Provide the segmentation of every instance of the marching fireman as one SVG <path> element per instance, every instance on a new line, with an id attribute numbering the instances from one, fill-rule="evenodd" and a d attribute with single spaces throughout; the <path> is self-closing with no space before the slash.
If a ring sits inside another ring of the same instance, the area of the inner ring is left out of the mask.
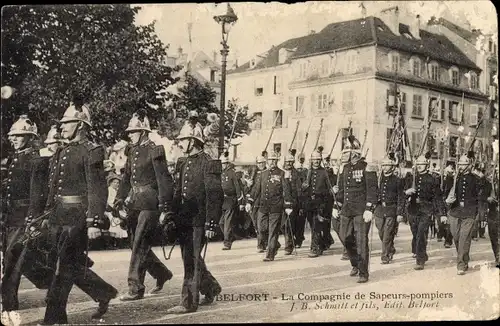
<path id="1" fill-rule="evenodd" d="M 485 238 L 486 224 L 487 214 L 480 214 L 476 217 L 476 221 L 473 228 L 472 239 L 478 242 L 478 238 Z M 483 188 L 487 182 L 485 176 L 485 171 L 481 163 L 476 163 L 472 171 L 472 173 L 478 177 L 481 189 Z"/>
<path id="2" fill-rule="evenodd" d="M 222 210 L 223 211 L 220 226 L 223 231 L 224 237 L 224 245 L 223 250 L 230 250 L 234 239 L 234 227 L 238 217 L 239 211 L 243 209 L 243 202 L 244 198 L 240 183 L 236 176 L 234 165 L 230 164 L 228 156 L 229 153 L 225 152 L 220 159 L 222 166 L 221 182 L 224 195 L 224 200 Z"/>
<path id="3" fill-rule="evenodd" d="M 66 145 L 58 149 L 51 159 L 46 210 L 52 212 L 43 224 L 48 226 L 49 235 L 53 254 L 49 264 L 55 269 L 51 285 L 46 296 L 46 309 L 43 324 L 63 324 L 68 323 L 66 308 L 68 297 L 73 284 L 79 284 L 81 279 L 86 279 L 87 286 L 99 289 L 92 297 L 100 303 L 96 316 L 102 315 L 107 311 L 110 300 L 116 296 L 116 289 L 77 262 L 81 261 L 82 255 L 88 247 L 88 238 L 96 238 L 100 233 L 100 229 L 109 229 L 109 220 L 104 217 L 107 195 L 107 190 L 104 169 L 104 148 L 88 140 L 88 133 L 91 126 L 90 114 L 87 108 L 80 99 L 75 99 L 73 104 L 68 107 L 60 121 L 61 127 L 61 135 Z"/>
<path id="4" fill-rule="evenodd" d="M 325 210 L 325 214 L 327 214 L 326 218 L 327 218 L 323 224 L 323 230 L 322 235 L 323 239 L 322 241 L 324 245 L 324 250 L 328 249 L 334 244 L 334 240 L 331 234 L 332 225 L 331 221 L 332 217 L 331 215 L 333 207 L 334 200 L 333 199 L 333 194 L 330 190 L 329 194 L 330 197 L 328 201 L 328 206 Z M 329 154 L 323 159 L 324 169 L 326 170 L 329 180 L 328 184 L 330 189 L 336 184 L 337 178 L 336 174 L 334 174 L 333 168 L 331 164 L 331 159 Z"/>
<path id="5" fill-rule="evenodd" d="M 295 224 L 296 225 L 295 234 L 295 241 L 296 241 L 295 245 L 297 248 L 301 248 L 302 244 L 305 239 L 304 234 L 306 220 L 305 209 L 304 211 L 306 201 L 305 194 L 302 190 L 299 200 L 300 198 L 298 206 L 298 211 L 296 215 L 297 220 Z M 304 153 L 299 153 L 299 166 L 297 169 L 300 179 L 302 185 L 307 179 L 308 169 L 304 166 L 305 158 Z"/>
<path id="6" fill-rule="evenodd" d="M 361 156 L 361 144 L 353 135 L 349 135 L 346 139 L 342 153 L 343 170 L 339 177 L 339 185 L 333 187 L 337 202 L 331 215 L 335 218 L 340 218 L 340 238 L 345 247 L 349 257 L 352 267 L 350 275 L 355 276 L 359 275 L 358 283 L 364 283 L 368 281 L 369 275 L 368 269 L 369 261 L 369 252 L 368 233 L 370 228 L 374 208 L 377 201 L 377 178 L 376 173 L 372 170 Z"/>
<path id="7" fill-rule="evenodd" d="M 453 237 L 451 233 L 449 223 L 444 223 L 439 219 L 437 219 L 438 225 L 437 241 L 442 242 L 444 237 L 444 248 L 451 248 L 453 241 Z M 444 184 L 448 183 L 453 181 L 446 181 L 449 180 L 453 180 L 454 170 L 453 166 L 450 164 L 444 169 Z M 443 191 L 443 202 L 446 198 L 446 193 L 447 192 Z"/>
<path id="8" fill-rule="evenodd" d="M 484 205 L 487 197 L 481 184 L 480 180 L 476 175 L 472 173 L 472 166 L 473 152 L 469 152 L 461 156 L 458 162 L 457 169 L 458 176 L 453 184 L 447 183 L 445 188 L 448 195 L 446 199 L 446 203 L 448 207 L 448 217 L 450 226 L 457 252 L 457 275 L 464 275 L 468 268 L 469 254 L 472 238 L 472 233 L 477 215 L 486 214 Z"/>
<path id="9" fill-rule="evenodd" d="M 306 216 L 311 226 L 311 246 L 309 256 L 311 258 L 319 257 L 328 246 L 324 243 L 323 234 L 325 228 L 324 225 L 330 223 L 329 218 L 329 214 L 327 211 L 331 200 L 329 182 L 327 171 L 321 166 L 321 161 L 322 159 L 320 151 L 316 150 L 311 155 L 311 169 L 309 172 L 307 180 L 303 183 L 303 189 L 307 196 L 305 211 Z"/>
<path id="10" fill-rule="evenodd" d="M 222 208 L 224 196 L 221 184 L 221 178 L 222 168 L 219 160 L 212 160 L 210 156 L 203 151 L 205 140 L 200 123 L 192 124 L 187 123 L 182 128 L 178 137 L 181 146 L 186 156 L 178 159 L 176 170 L 179 176 L 174 194 L 174 215 L 167 214 L 162 222 L 166 226 L 170 226 L 175 229 L 181 249 L 182 258 L 184 266 L 184 279 L 182 288 L 180 305 L 170 309 L 168 313 L 179 314 L 193 312 L 197 310 L 199 303 L 199 293 L 205 296 L 201 304 L 210 304 L 221 291 L 221 286 L 208 270 L 202 255 L 202 248 L 207 245 L 208 239 L 213 238 L 222 213 Z"/>
<path id="11" fill-rule="evenodd" d="M 42 185 L 38 182 L 32 182 L 42 177 L 44 171 L 39 154 L 32 146 L 33 138 L 38 137 L 37 126 L 26 115 L 22 115 L 12 126 L 8 134 L 8 138 L 14 148 L 14 152 L 7 162 L 7 179 L 2 190 L 2 232 L 3 266 L 2 289 L 2 300 L 3 310 L 8 312 L 19 310 L 18 291 L 21 275 L 24 275 L 39 288 L 46 288 L 50 280 L 38 273 L 31 265 L 41 258 L 32 253 L 27 253 L 18 246 L 25 233 L 25 219 L 30 216 L 38 216 L 43 210 L 44 205 Z M 27 222 L 31 222 L 29 217 Z"/>
<path id="12" fill-rule="evenodd" d="M 382 242 L 382 249 L 381 258 L 382 264 L 388 264 L 392 260 L 395 253 L 394 243 L 395 229 L 396 225 L 403 220 L 404 195 L 403 190 L 403 184 L 401 179 L 393 173 L 397 164 L 390 156 L 383 159 L 381 165 L 382 170 L 381 172 L 379 188 L 379 201 L 374 213 L 375 217 L 375 224 L 378 230 L 380 239 Z"/>
<path id="13" fill-rule="evenodd" d="M 430 153 L 426 153 L 425 156 L 419 156 L 416 161 L 416 174 L 414 177 L 411 172 L 407 174 L 404 183 L 406 205 L 407 207 L 408 219 L 413 237 L 412 240 L 412 251 L 416 260 L 415 270 L 422 270 L 428 258 L 426 249 L 427 245 L 427 237 L 432 215 L 439 216 L 442 223 L 446 223 L 447 219 L 444 215 L 445 210 L 440 185 L 440 181 L 431 174 L 429 170 L 429 161 Z"/>
<path id="14" fill-rule="evenodd" d="M 486 200 L 487 214 L 487 220 L 488 232 L 494 255 L 495 259 L 497 265 L 500 264 L 499 247 L 499 229 L 500 219 L 498 199 L 498 172 L 498 163 L 495 169 L 493 169 L 491 178 L 487 180 L 484 186 L 484 191 L 488 196 Z"/>
<path id="15" fill-rule="evenodd" d="M 261 235 L 261 239 L 268 239 L 268 243 L 267 254 L 263 261 L 273 261 L 277 253 L 278 247 L 278 238 L 281 224 L 283 209 L 288 216 L 293 212 L 291 195 L 289 182 L 286 178 L 285 172 L 277 167 L 277 163 L 279 156 L 273 152 L 268 156 L 269 168 L 262 172 L 248 199 L 247 211 L 251 210 L 251 204 L 257 200 L 261 203 L 258 211 L 259 227 L 259 232 Z"/>
<path id="16" fill-rule="evenodd" d="M 120 210 L 125 206 L 128 210 L 128 233 L 131 243 L 132 253 L 128 273 L 128 293 L 119 298 L 124 301 L 143 299 L 145 290 L 144 282 L 146 271 L 156 280 L 156 286 L 149 293 L 156 293 L 160 291 L 166 282 L 172 278 L 172 273 L 158 258 L 151 249 L 155 230 L 158 226 L 160 214 L 164 212 L 169 214 L 172 210 L 173 184 L 172 178 L 168 172 L 166 158 L 163 146 L 154 144 L 148 137 L 148 133 L 151 132 L 148 118 L 143 109 L 133 114 L 126 130 L 130 139 L 131 143 L 127 151 L 127 160 L 122 181 L 115 200 L 115 208 Z"/>
<path id="17" fill-rule="evenodd" d="M 258 213 L 260 205 L 260 198 L 256 198 L 250 205 L 246 205 L 247 208 L 251 206 L 251 209 L 247 209 L 247 213 L 249 213 L 251 217 L 254 228 L 257 235 L 257 247 L 258 253 L 262 253 L 266 251 L 268 243 L 268 238 L 262 238 L 260 231 L 260 221 L 258 218 Z M 250 198 L 252 191 L 260 181 L 261 174 L 267 169 L 266 163 L 266 159 L 263 155 L 256 157 L 256 162 L 257 166 L 254 172 L 253 178 L 249 180 L 249 192 L 246 196 L 247 204 L 250 203 L 248 199 Z"/>
<path id="18" fill-rule="evenodd" d="M 284 163 L 284 170 L 289 174 L 290 190 L 293 205 L 291 215 L 283 214 L 282 226 L 284 224 L 285 250 L 285 255 L 290 255 L 293 251 L 295 242 L 294 237 L 296 233 L 297 223 L 297 216 L 299 211 L 301 194 L 302 193 L 301 188 L 302 184 L 299 173 L 294 167 L 295 157 L 295 150 L 291 150 L 290 153 L 285 156 Z"/>

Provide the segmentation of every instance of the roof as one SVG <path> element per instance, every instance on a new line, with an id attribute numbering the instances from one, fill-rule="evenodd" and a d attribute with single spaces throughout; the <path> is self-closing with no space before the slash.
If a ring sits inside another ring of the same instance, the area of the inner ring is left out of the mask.
<path id="1" fill-rule="evenodd" d="M 256 64 L 255 69 L 269 68 L 279 65 L 279 50 L 283 48 L 296 50 L 285 63 L 289 63 L 295 58 L 338 50 L 358 47 L 370 44 L 376 44 L 401 51 L 418 54 L 440 61 L 472 69 L 481 70 L 478 66 L 473 62 L 445 36 L 434 34 L 424 30 L 420 30 L 420 40 L 413 38 L 409 39 L 402 34 L 409 33 L 409 25 L 399 24 L 400 36 L 393 34 L 381 19 L 371 16 L 370 17 L 334 23 L 328 25 L 318 33 L 288 40 L 270 49 L 268 56 Z M 233 73 L 248 71 L 251 63 L 247 62 L 241 66 L 228 72 Z"/>
<path id="2" fill-rule="evenodd" d="M 447 28 L 467 41 L 473 44 L 475 44 L 477 39 L 480 33 L 476 32 L 470 31 L 459 26 L 442 17 L 438 19 L 434 17 L 433 17 L 429 20 L 428 25 L 441 25 Z"/>

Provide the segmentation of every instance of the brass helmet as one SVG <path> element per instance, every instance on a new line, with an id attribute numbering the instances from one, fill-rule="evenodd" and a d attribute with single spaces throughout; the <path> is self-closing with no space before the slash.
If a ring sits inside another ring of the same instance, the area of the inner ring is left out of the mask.
<path id="1" fill-rule="evenodd" d="M 81 103 L 76 104 L 72 103 L 69 106 L 66 110 L 63 116 L 60 121 L 60 123 L 79 122 L 83 122 L 89 126 L 92 126 L 91 121 L 90 113 L 88 107 L 85 105 Z"/>
<path id="2" fill-rule="evenodd" d="M 357 138 L 353 135 L 349 135 L 345 140 L 344 138 L 344 146 L 342 150 L 342 154 L 352 152 L 356 153 L 361 154 L 361 144 Z"/>
<path id="3" fill-rule="evenodd" d="M 27 115 L 21 115 L 17 121 L 12 125 L 10 131 L 8 132 L 8 136 L 12 136 L 33 135 L 37 137 L 38 137 L 37 128 L 36 124 L 31 121 L 28 117 Z"/>
<path id="4" fill-rule="evenodd" d="M 287 154 L 284 159 L 285 162 L 293 162 L 295 161 L 295 157 L 291 154 Z"/>
<path id="5" fill-rule="evenodd" d="M 189 138 L 196 139 L 202 143 L 204 144 L 205 143 L 205 139 L 202 127 L 200 123 L 192 124 L 188 121 L 187 120 L 181 129 L 179 136 L 177 138 L 178 140 L 187 139 Z"/>
<path id="6" fill-rule="evenodd" d="M 228 152 L 224 152 L 220 157 L 221 164 L 222 163 L 229 163 L 229 155 L 228 155 L 229 153 Z"/>
<path id="7" fill-rule="evenodd" d="M 428 157 L 424 155 L 420 155 L 417 159 L 415 163 L 417 165 L 429 165 L 430 161 Z"/>
<path id="8" fill-rule="evenodd" d="M 273 151 L 274 152 L 271 152 L 267 159 L 270 160 L 279 160 L 279 156 L 278 153 L 277 153 Z"/>
<path id="9" fill-rule="evenodd" d="M 46 140 L 43 142 L 46 144 L 52 144 L 61 142 L 61 136 L 58 130 L 58 129 L 57 125 L 52 125 L 51 128 L 48 133 L 47 136 Z"/>
<path id="10" fill-rule="evenodd" d="M 389 155 L 384 157 L 381 162 L 381 166 L 396 166 L 397 164 L 392 153 L 389 153 Z"/>
<path id="11" fill-rule="evenodd" d="M 320 152 L 316 150 L 311 153 L 311 160 L 321 160 L 322 158 L 322 156 Z"/>
<path id="12" fill-rule="evenodd" d="M 260 155 L 261 156 L 257 156 L 256 159 L 256 163 L 264 163 L 266 162 L 266 158 L 264 156 Z"/>
<path id="13" fill-rule="evenodd" d="M 130 120 L 127 128 L 124 132 L 129 132 L 144 131 L 151 132 L 149 120 L 144 111 L 137 111 L 139 112 L 135 112 Z"/>
<path id="14" fill-rule="evenodd" d="M 465 165 L 470 165 L 472 162 L 471 158 L 469 157 L 465 154 L 463 154 L 459 159 L 458 163 L 457 164 L 462 166 Z"/>

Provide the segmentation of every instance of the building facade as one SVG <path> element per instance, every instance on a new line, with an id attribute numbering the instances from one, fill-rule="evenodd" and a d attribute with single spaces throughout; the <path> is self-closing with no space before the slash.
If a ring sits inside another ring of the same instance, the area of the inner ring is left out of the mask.
<path id="1" fill-rule="evenodd" d="M 422 127 L 429 116 L 429 107 L 435 107 L 431 120 L 431 138 L 424 150 L 430 150 L 436 163 L 442 158 L 453 159 L 456 154 L 458 128 L 461 124 L 465 129 L 463 137 L 470 132 L 472 139 L 481 116 L 487 109 L 488 98 L 479 85 L 482 69 L 445 36 L 424 30 L 418 17 L 403 24 L 396 6 L 380 13 L 378 17 L 372 17 L 330 24 L 318 33 L 286 41 L 227 74 L 228 96 L 238 98 L 241 105 L 247 105 L 256 118 L 251 134 L 242 141 L 237 159 L 247 160 L 259 154 L 265 147 L 274 124 L 276 126 L 267 151 L 280 147 L 282 154 L 289 150 L 297 123 L 299 127 L 292 147 L 300 152 L 306 138 L 304 153 L 308 158 L 318 138 L 318 146 L 324 146 L 324 153 L 329 154 L 339 129 L 342 137 L 347 135 L 349 120 L 354 134 L 363 144 L 368 162 L 379 162 L 386 154 L 386 149 L 392 130 L 394 117 L 390 105 L 390 94 L 396 82 L 401 97 L 408 134 L 413 152 L 420 147 L 423 138 Z M 332 158 L 338 158 L 342 147 L 341 136 L 332 152 Z M 443 139 L 444 130 L 448 131 L 449 139 Z"/>

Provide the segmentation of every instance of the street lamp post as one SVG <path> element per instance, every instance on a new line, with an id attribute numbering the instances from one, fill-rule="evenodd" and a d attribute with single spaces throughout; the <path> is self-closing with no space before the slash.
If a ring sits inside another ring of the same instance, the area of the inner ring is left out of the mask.
<path id="1" fill-rule="evenodd" d="M 221 40 L 222 49 L 220 52 L 222 56 L 221 79 L 221 87 L 220 110 L 219 133 L 219 156 L 223 154 L 225 146 L 224 142 L 225 120 L 225 97 L 226 75 L 227 56 L 229 52 L 229 47 L 227 43 L 228 37 L 229 32 L 231 28 L 236 22 L 238 18 L 228 2 L 226 13 L 222 15 L 214 16 L 214 20 L 221 25 L 222 31 L 222 42 Z"/>

